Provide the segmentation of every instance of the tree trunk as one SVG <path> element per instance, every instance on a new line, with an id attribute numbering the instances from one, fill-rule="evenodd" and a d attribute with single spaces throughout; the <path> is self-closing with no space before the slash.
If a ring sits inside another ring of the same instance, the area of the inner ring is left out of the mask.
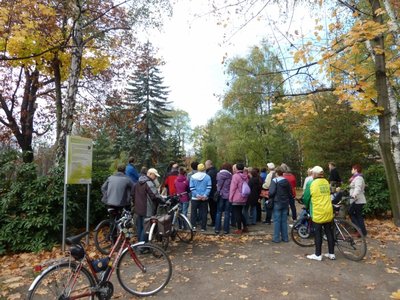
<path id="1" fill-rule="evenodd" d="M 396 226 L 400 226 L 400 184 L 399 175 L 397 171 L 394 157 L 392 149 L 391 124 L 391 115 L 393 111 L 390 106 L 388 80 L 386 72 L 386 68 L 385 53 L 375 53 L 375 60 L 374 64 L 375 69 L 377 97 L 378 106 L 382 107 L 383 111 L 379 116 L 379 143 L 389 189 L 390 199 L 393 215 L 393 220 Z M 375 11 L 381 7 L 379 1 L 373 0 L 369 0 L 372 10 L 373 16 L 373 20 L 382 24 L 383 20 L 382 16 L 375 15 Z M 377 47 L 384 49 L 384 36 L 379 34 L 372 42 L 374 48 Z"/>
<path id="2" fill-rule="evenodd" d="M 76 0 L 74 5 L 71 5 L 71 9 L 73 9 L 75 17 L 72 36 L 72 51 L 70 71 L 68 79 L 67 91 L 64 108 L 61 131 L 57 143 L 57 161 L 59 162 L 65 158 L 65 153 L 66 137 L 71 133 L 74 122 L 74 117 L 76 102 L 76 97 L 78 89 L 78 84 L 81 71 L 81 65 L 84 46 L 83 31 L 83 26 L 84 22 L 83 18 L 84 14 L 82 10 L 81 0 Z"/>

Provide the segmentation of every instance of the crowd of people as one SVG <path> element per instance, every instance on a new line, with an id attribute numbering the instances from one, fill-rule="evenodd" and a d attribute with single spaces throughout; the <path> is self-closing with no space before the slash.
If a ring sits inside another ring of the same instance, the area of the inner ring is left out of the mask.
<path id="1" fill-rule="evenodd" d="M 135 215 L 139 241 L 146 241 L 146 236 L 143 224 L 145 218 L 156 214 L 158 204 L 166 201 L 164 196 L 180 194 L 180 209 L 184 215 L 189 216 L 194 230 L 207 231 L 207 227 L 211 227 L 216 234 L 227 234 L 231 233 L 239 235 L 248 232 L 251 226 L 261 222 L 267 225 L 274 224 L 272 243 L 289 242 L 288 231 L 288 219 L 297 220 L 297 214 L 295 202 L 297 181 L 289 166 L 283 163 L 277 167 L 271 161 L 266 168 L 248 168 L 242 163 L 224 163 L 218 171 L 210 160 L 200 163 L 195 161 L 190 164 L 190 171 L 174 162 L 171 162 L 165 175 L 161 181 L 159 172 L 153 168 L 147 169 L 143 167 L 139 174 L 134 165 L 134 159 L 130 158 L 128 164 L 118 166 L 118 172 L 108 178 L 102 187 L 103 202 L 112 207 L 128 207 L 132 204 Z M 332 222 L 333 216 L 332 202 L 340 198 L 342 194 L 340 188 L 342 181 L 334 163 L 329 162 L 329 176 L 326 180 L 323 168 L 318 166 L 308 169 L 303 185 L 303 201 L 310 212 L 315 230 L 316 253 L 306 256 L 310 259 L 322 260 L 321 250 L 323 230 L 327 236 L 329 253 L 325 254 L 327 258 L 334 259 Z M 351 201 L 349 213 L 353 223 L 359 227 L 363 235 L 367 234 L 362 213 L 363 206 L 366 202 L 364 193 L 365 185 L 361 165 L 353 165 L 352 176 L 349 181 Z M 265 218 L 262 222 L 262 212 L 265 212 Z"/>

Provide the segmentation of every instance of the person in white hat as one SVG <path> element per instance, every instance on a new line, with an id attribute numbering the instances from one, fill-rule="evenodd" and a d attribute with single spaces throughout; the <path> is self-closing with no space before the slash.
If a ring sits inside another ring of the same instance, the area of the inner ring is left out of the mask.
<path id="1" fill-rule="evenodd" d="M 276 177 L 275 167 L 274 163 L 270 162 L 266 164 L 269 172 L 262 187 L 263 189 L 268 190 L 271 184 L 271 180 Z M 266 213 L 266 217 L 264 222 L 263 220 L 263 223 L 266 224 L 270 225 L 271 223 L 272 214 L 273 210 L 271 206 L 267 205 L 272 199 L 267 199 L 267 197 L 264 201 L 264 205 Z"/>
<path id="2" fill-rule="evenodd" d="M 138 241 L 146 241 L 147 237 L 144 231 L 144 220 L 146 217 L 150 217 L 156 214 L 156 211 L 158 204 L 164 202 L 163 198 L 159 193 L 154 181 L 160 176 L 157 170 L 153 168 L 149 168 L 146 175 L 142 174 L 134 188 L 133 199 L 134 211 L 137 217 L 136 222 L 138 237 Z"/>
<path id="3" fill-rule="evenodd" d="M 335 259 L 334 249 L 333 226 L 332 222 L 334 216 L 330 193 L 330 185 L 327 179 L 324 178 L 324 172 L 321 166 L 316 166 L 312 168 L 313 180 L 308 183 L 303 195 L 303 201 L 305 205 L 309 210 L 313 222 L 315 233 L 315 253 L 307 256 L 308 259 L 320 261 L 322 260 L 322 256 L 321 252 L 323 237 L 322 229 L 324 229 L 328 243 L 328 253 L 323 255 L 331 260 Z"/>

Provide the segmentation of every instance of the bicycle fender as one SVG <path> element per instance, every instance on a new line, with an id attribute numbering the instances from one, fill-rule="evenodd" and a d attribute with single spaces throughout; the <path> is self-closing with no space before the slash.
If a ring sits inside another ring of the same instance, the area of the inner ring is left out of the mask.
<path id="1" fill-rule="evenodd" d="M 190 221 L 189 220 L 184 214 L 180 213 L 179 215 L 184 219 L 186 219 L 184 220 L 188 223 L 186 224 L 189 224 L 191 230 L 193 230 L 193 227 Z"/>
<path id="2" fill-rule="evenodd" d="M 102 221 L 96 226 L 97 227 L 93 230 L 96 231 L 105 223 L 107 223 L 111 221 L 107 219 Z"/>
<path id="3" fill-rule="evenodd" d="M 148 241 L 149 240 L 150 241 L 152 241 L 153 236 L 155 229 L 155 228 L 157 224 L 155 223 L 153 223 L 150 228 L 149 233 Z"/>
<path id="4" fill-rule="evenodd" d="M 28 290 L 29 293 L 35 286 L 40 279 L 49 272 L 58 267 L 59 265 L 60 264 L 56 264 L 51 266 L 50 266 L 44 270 L 37 276 L 36 277 L 30 286 Z M 74 265 L 76 264 L 72 263 L 70 264 L 76 266 Z M 63 263 L 64 261 L 60 262 Z"/>

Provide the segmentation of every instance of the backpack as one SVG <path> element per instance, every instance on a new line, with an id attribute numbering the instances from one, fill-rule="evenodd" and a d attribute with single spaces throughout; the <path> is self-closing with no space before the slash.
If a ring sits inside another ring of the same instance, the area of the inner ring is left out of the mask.
<path id="1" fill-rule="evenodd" d="M 250 188 L 247 182 L 247 181 L 244 180 L 242 185 L 241 192 L 241 196 L 244 197 L 248 197 L 250 193 Z"/>

